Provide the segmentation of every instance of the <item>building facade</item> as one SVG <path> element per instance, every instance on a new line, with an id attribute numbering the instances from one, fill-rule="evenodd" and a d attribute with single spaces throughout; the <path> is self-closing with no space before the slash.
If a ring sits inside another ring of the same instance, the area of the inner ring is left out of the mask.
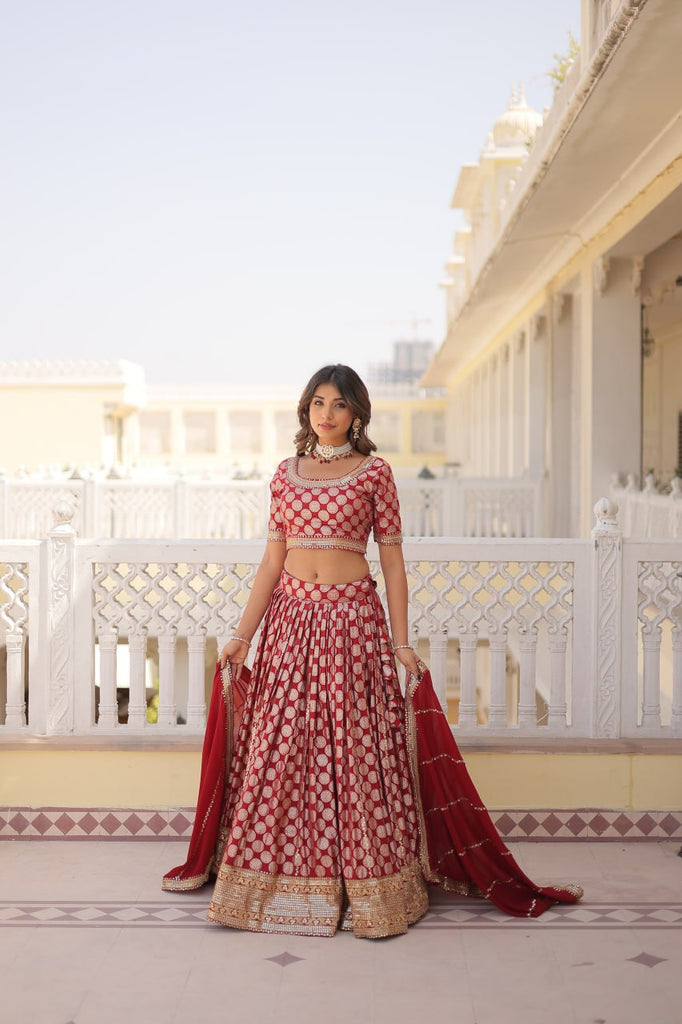
<path id="1" fill-rule="evenodd" d="M 123 361 L 94 363 L 57 361 L 33 362 L 14 361 L 0 364 L 0 436 L 3 440 L 2 468 L 6 474 L 75 470 L 79 472 L 157 472 L 214 473 L 231 476 L 268 475 L 280 460 L 293 452 L 293 438 L 298 428 L 296 409 L 298 395 L 202 387 L 157 387 L 146 384 L 143 367 Z M 380 452 L 388 457 L 398 473 L 413 477 L 426 464 L 436 473 L 445 463 L 445 398 L 443 390 L 428 391 L 409 381 L 377 384 L 371 387 L 373 415 L 370 433 Z"/>
<path id="2" fill-rule="evenodd" d="M 553 536 L 584 536 L 590 529 L 594 502 L 609 491 L 614 475 L 643 474 L 652 469 L 662 484 L 668 482 L 682 462 L 682 106 L 679 85 L 679 41 L 682 37 L 682 8 L 673 0 L 583 0 L 580 51 L 544 118 L 528 108 L 522 95 L 514 95 L 506 112 L 496 122 L 477 163 L 462 167 L 451 205 L 464 211 L 466 225 L 456 232 L 453 253 L 446 266 L 447 334 L 422 382 L 448 387 L 447 459 L 460 462 L 464 475 L 528 477 L 545 481 L 549 531 Z"/>

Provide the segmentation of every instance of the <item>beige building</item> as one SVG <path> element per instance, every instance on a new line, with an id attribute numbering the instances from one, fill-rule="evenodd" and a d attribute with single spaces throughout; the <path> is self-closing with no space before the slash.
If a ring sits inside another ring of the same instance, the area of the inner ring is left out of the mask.
<path id="1" fill-rule="evenodd" d="M 205 387 L 162 388 L 146 385 L 142 367 L 127 362 L 97 363 L 75 362 L 16 362 L 0 364 L 0 434 L 3 438 L 2 469 L 9 475 L 72 467 L 81 471 L 108 470 L 211 472 L 233 475 L 268 474 L 281 459 L 292 453 L 297 424 L 295 408 L 298 395 L 223 390 Z M 405 384 L 378 384 L 372 388 L 373 411 L 371 436 L 399 473 L 413 475 L 426 464 L 436 473 L 445 461 L 445 393 Z"/>
<path id="2" fill-rule="evenodd" d="M 92 466 L 126 464 L 135 458 L 139 444 L 137 426 L 139 412 L 146 402 L 146 387 L 142 367 L 128 362 L 13 361 L 0 363 L 0 435 L 2 442 L 0 465 L 10 476 L 21 470 L 36 471 L 39 467 Z"/>
<path id="3" fill-rule="evenodd" d="M 613 474 L 653 472 L 665 484 L 682 462 L 682 94 L 680 87 L 681 5 L 675 0 L 583 0 L 580 51 L 544 118 L 528 108 L 522 95 L 514 95 L 506 112 L 497 120 L 477 162 L 461 169 L 451 205 L 464 211 L 465 225 L 457 231 L 445 282 L 448 327 L 446 336 L 422 382 L 448 388 L 447 458 L 462 463 L 463 475 L 525 477 L 544 481 L 552 536 L 584 535 L 591 528 L 593 502 L 609 492 Z"/>

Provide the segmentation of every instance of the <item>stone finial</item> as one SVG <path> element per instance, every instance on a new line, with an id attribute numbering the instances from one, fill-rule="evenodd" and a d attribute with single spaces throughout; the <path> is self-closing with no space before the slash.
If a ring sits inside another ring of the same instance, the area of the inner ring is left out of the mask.
<path id="1" fill-rule="evenodd" d="M 645 492 L 649 494 L 653 494 L 657 493 L 656 479 L 655 475 L 653 471 L 649 471 L 645 477 L 645 483 L 644 488 Z"/>
<path id="2" fill-rule="evenodd" d="M 621 532 L 619 528 L 617 519 L 618 509 L 618 505 L 609 498 L 603 497 L 598 500 L 594 507 L 594 514 L 597 522 L 592 531 L 592 536 L 607 534 L 618 534 Z"/>
<path id="3" fill-rule="evenodd" d="M 626 490 L 629 492 L 637 492 L 639 489 L 639 484 L 638 475 L 635 473 L 628 473 L 627 476 Z"/>
<path id="4" fill-rule="evenodd" d="M 72 529 L 72 523 L 75 513 L 75 509 L 73 505 L 66 500 L 60 500 L 53 508 L 53 516 L 55 525 L 55 529 L 65 528 Z"/>

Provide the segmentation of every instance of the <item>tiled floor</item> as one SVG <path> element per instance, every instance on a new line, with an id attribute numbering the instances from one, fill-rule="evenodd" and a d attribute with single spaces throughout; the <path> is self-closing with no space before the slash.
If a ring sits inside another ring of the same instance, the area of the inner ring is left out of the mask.
<path id="1" fill-rule="evenodd" d="M 221 928 L 204 921 L 209 889 L 186 895 L 161 893 L 161 873 L 183 858 L 184 845 L 176 842 L 51 842 L 0 841 L 0 1020 L 5 1024 L 211 1024 L 218 1021 L 284 1024 L 404 1024 L 516 1024 L 680 1024 L 682 1020 L 682 861 L 679 841 L 542 843 L 509 843 L 522 865 L 538 881 L 579 881 L 587 890 L 584 902 L 574 907 L 555 908 L 534 922 L 507 918 L 487 903 L 433 895 L 430 914 L 405 936 L 372 942 L 341 932 L 332 939 L 255 935 Z"/>

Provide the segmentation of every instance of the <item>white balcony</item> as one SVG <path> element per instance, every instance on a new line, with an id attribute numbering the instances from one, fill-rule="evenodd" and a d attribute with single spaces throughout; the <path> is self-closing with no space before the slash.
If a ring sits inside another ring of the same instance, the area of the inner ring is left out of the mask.
<path id="1" fill-rule="evenodd" d="M 682 564 L 679 541 L 623 539 L 608 500 L 597 505 L 599 520 L 591 539 L 410 538 L 404 543 L 410 587 L 410 628 L 422 654 L 429 660 L 436 689 L 457 733 L 497 742 L 522 736 L 525 741 L 646 739 L 654 743 L 682 736 Z M 6 675 L 0 678 L 0 740 L 48 736 L 136 738 L 143 743 L 162 737 L 200 737 L 205 723 L 206 696 L 217 652 L 234 629 L 262 552 L 263 541 L 80 540 L 73 529 L 71 505 L 60 503 L 57 524 L 44 541 L 6 541 L 0 548 L 0 641 L 6 648 Z M 158 676 L 158 719 L 148 723 L 148 664 Z M 382 589 L 375 548 L 369 552 Z"/>
<path id="2" fill-rule="evenodd" d="M 653 476 L 649 475 L 642 490 L 638 489 L 634 476 L 630 476 L 627 486 L 615 481 L 610 493 L 621 510 L 621 519 L 624 536 L 654 539 L 666 538 L 682 540 L 682 480 L 678 477 L 674 477 L 666 493 L 659 492 Z"/>
<path id="3" fill-rule="evenodd" d="M 175 478 L 166 475 L 157 479 L 75 479 L 59 474 L 52 478 L 44 475 L 24 478 L 0 477 L 0 536 L 9 539 L 43 539 L 51 527 L 54 505 L 65 500 L 74 508 L 72 525 L 81 537 L 114 538 L 135 538 L 256 539 L 266 535 L 270 488 L 265 480 Z M 542 481 L 523 478 L 466 478 L 452 477 L 428 479 L 397 477 L 405 534 L 410 536 L 525 537 L 540 535 L 544 529 Z"/>

